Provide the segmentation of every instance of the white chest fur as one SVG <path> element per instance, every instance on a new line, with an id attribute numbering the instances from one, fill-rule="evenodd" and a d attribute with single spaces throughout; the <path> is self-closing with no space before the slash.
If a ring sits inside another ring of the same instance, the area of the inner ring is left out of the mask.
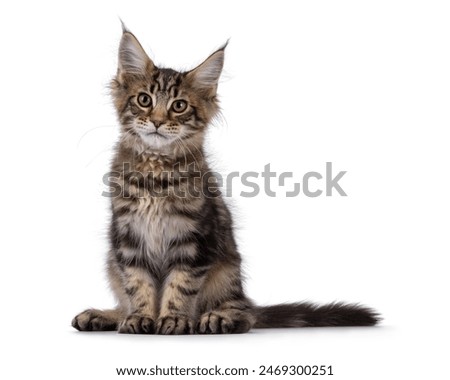
<path id="1" fill-rule="evenodd" d="M 154 263 L 162 264 L 168 259 L 171 254 L 177 254 L 169 249 L 173 242 L 181 239 L 190 233 L 196 231 L 196 224 L 191 218 L 173 213 L 169 212 L 169 200 L 165 198 L 156 198 L 147 197 L 143 198 L 135 199 L 133 201 L 124 199 L 116 200 L 116 205 L 126 202 L 130 211 L 122 214 L 117 219 L 118 228 L 123 233 L 129 232 L 138 239 L 139 245 L 138 249 L 123 249 L 123 253 L 127 259 L 131 259 L 138 256 L 142 259 L 150 260 Z M 184 249 L 180 254 L 187 255 L 194 254 L 189 250 Z"/>

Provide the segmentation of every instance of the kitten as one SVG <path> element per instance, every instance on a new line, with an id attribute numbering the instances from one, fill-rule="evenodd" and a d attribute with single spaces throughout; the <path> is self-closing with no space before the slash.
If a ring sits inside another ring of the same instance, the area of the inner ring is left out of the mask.
<path id="1" fill-rule="evenodd" d="M 257 306 L 245 295 L 242 282 L 241 261 L 234 238 L 230 212 L 219 193 L 204 156 L 203 145 L 206 128 L 219 111 L 216 91 L 224 60 L 225 45 L 213 53 L 201 64 L 191 71 L 181 72 L 157 67 L 147 55 L 134 35 L 124 28 L 119 50 L 119 65 L 116 77 L 112 82 L 112 95 L 121 125 L 121 135 L 112 164 L 112 172 L 117 175 L 110 185 L 119 190 L 120 194 L 112 198 L 112 218 L 110 232 L 110 249 L 107 264 L 111 287 L 118 301 L 118 306 L 111 310 L 89 309 L 76 316 L 71 325 L 81 331 L 117 330 L 121 333 L 146 334 L 202 334 L 243 333 L 255 328 L 322 326 L 367 326 L 377 324 L 378 315 L 370 309 L 356 305 L 337 303 L 321 306 L 304 302 L 263 307 Z"/>

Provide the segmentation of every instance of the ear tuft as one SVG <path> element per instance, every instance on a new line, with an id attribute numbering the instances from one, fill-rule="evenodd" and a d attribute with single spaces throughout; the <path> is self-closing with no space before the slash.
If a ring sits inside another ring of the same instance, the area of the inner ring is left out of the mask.
<path id="1" fill-rule="evenodd" d="M 122 30 L 123 33 L 128 32 L 130 32 L 126 26 L 123 20 L 119 17 L 119 20 L 121 24 Z"/>
<path id="2" fill-rule="evenodd" d="M 119 48 L 119 68 L 120 72 L 141 75 L 145 75 L 147 71 L 152 70 L 154 66 L 153 62 L 150 59 L 135 36 L 127 30 L 123 23 L 122 25 L 123 29 L 123 33 Z"/>

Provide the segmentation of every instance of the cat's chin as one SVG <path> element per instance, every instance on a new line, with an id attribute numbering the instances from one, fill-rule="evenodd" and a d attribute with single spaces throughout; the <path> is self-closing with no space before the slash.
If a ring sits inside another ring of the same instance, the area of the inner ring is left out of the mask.
<path id="1" fill-rule="evenodd" d="M 170 146 L 174 139 L 172 138 L 167 137 L 157 133 L 145 134 L 141 134 L 140 132 L 140 136 L 145 145 L 152 149 L 163 150 L 168 147 Z"/>

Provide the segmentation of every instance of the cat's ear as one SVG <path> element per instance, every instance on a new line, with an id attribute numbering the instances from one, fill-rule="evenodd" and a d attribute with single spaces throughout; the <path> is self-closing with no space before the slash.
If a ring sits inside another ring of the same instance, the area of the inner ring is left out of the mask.
<path id="1" fill-rule="evenodd" d="M 139 75 L 144 75 L 153 70 L 155 66 L 151 59 L 148 56 L 135 36 L 123 26 L 123 33 L 119 48 L 119 73 L 125 73 Z"/>
<path id="2" fill-rule="evenodd" d="M 210 96 L 214 96 L 216 93 L 218 82 L 223 68 L 224 62 L 224 55 L 225 49 L 228 43 L 228 42 L 212 54 L 202 63 L 192 70 L 187 73 L 186 76 L 193 86 L 197 88 L 202 90 Z"/>

